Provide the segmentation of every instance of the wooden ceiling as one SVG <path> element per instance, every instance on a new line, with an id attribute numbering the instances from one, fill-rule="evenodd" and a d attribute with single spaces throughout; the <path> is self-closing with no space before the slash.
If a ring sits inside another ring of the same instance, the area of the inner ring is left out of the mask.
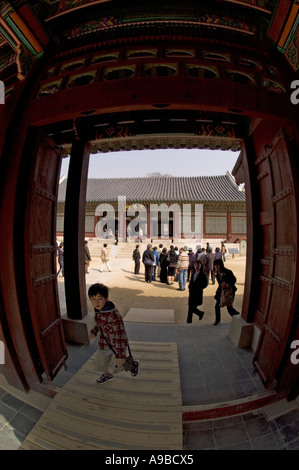
<path id="1" fill-rule="evenodd" d="M 298 1 L 237 0 L 175 1 L 71 0 L 11 0 L 0 2 L 0 80 L 4 81 L 7 103 L 21 80 L 25 81 L 36 64 L 44 60 L 38 86 L 32 92 L 32 112 L 28 115 L 35 125 L 43 125 L 67 150 L 74 134 L 74 127 L 87 129 L 95 151 L 171 146 L 180 147 L 218 148 L 238 150 L 242 135 L 240 127 L 253 128 L 256 124 L 255 105 L 259 113 L 288 116 L 288 111 L 281 103 L 288 101 L 289 84 L 298 76 Z M 151 96 L 137 107 L 132 104 L 135 86 L 142 78 L 146 84 L 165 79 L 164 85 L 180 86 L 182 79 L 191 83 L 190 91 L 181 96 L 177 107 L 175 97 L 173 103 L 163 102 L 163 92 L 159 97 L 159 86 L 155 85 L 157 101 Z M 74 97 L 80 88 L 89 97 L 93 92 L 112 94 L 114 90 L 131 93 L 130 100 L 113 109 L 113 115 L 105 109 L 101 100 L 93 109 L 91 99 L 87 106 L 75 106 Z M 194 101 L 192 95 L 199 85 L 203 90 L 201 102 Z M 242 109 L 238 106 L 242 92 L 242 86 L 246 93 L 247 100 Z M 219 106 L 219 86 L 223 92 L 222 102 Z M 229 106 L 229 99 L 234 94 L 234 106 Z M 58 104 L 65 99 L 64 112 Z M 126 81 L 131 75 L 136 81 Z M 236 93 L 233 88 L 234 84 L 239 87 Z M 125 122 L 120 131 L 119 122 Z M 129 90 L 128 83 L 133 84 Z"/>

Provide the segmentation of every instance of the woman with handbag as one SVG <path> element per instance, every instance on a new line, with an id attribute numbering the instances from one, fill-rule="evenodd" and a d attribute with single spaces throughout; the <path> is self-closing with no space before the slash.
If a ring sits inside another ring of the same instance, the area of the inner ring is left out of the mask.
<path id="1" fill-rule="evenodd" d="M 88 290 L 88 296 L 94 308 L 95 316 L 95 324 L 90 333 L 90 338 L 95 338 L 99 332 L 99 348 L 96 355 L 95 365 L 97 371 L 102 371 L 102 375 L 97 380 L 98 383 L 102 384 L 113 379 L 113 374 L 117 373 L 124 370 L 130 370 L 132 376 L 136 376 L 138 372 L 139 361 L 133 359 L 129 346 L 128 338 L 122 318 L 119 312 L 116 308 L 113 302 L 108 299 L 108 287 L 99 283 L 90 286 Z M 112 369 L 112 374 L 109 370 L 110 366 Z"/>
<path id="2" fill-rule="evenodd" d="M 214 299 L 216 300 L 215 311 L 215 320 L 214 325 L 219 324 L 221 319 L 220 308 L 227 306 L 228 312 L 231 316 L 240 314 L 239 312 L 233 308 L 233 304 L 236 290 L 237 290 L 235 284 L 237 280 L 232 271 L 224 267 L 223 261 L 217 258 L 214 262 L 214 267 L 216 275 L 216 279 L 218 283 L 218 287 Z"/>

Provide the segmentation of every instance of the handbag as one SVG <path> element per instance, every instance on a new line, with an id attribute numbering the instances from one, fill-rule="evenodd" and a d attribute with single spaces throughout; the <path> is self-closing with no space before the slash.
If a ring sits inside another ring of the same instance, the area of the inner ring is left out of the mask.
<path id="1" fill-rule="evenodd" d="M 129 344 L 127 345 L 129 354 L 127 357 L 123 365 L 125 371 L 130 371 L 132 376 L 136 376 L 138 373 L 138 361 L 134 360 Z M 116 352 L 114 350 L 112 346 L 108 341 L 103 333 L 102 329 L 100 329 L 101 334 L 103 338 L 110 348 L 115 356 L 116 356 Z"/>
<path id="2" fill-rule="evenodd" d="M 144 264 L 148 265 L 149 266 L 153 266 L 154 262 L 154 261 L 149 258 L 144 258 Z"/>
<path id="3" fill-rule="evenodd" d="M 232 288 L 221 289 L 220 302 L 220 307 L 231 306 L 232 306 L 234 298 L 234 296 Z"/>

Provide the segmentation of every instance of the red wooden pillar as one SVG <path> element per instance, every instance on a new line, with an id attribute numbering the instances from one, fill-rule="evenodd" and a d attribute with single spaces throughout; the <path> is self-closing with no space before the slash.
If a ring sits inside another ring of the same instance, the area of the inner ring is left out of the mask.
<path id="1" fill-rule="evenodd" d="M 204 210 L 203 212 L 203 226 L 202 237 L 205 239 L 207 237 L 206 232 L 206 214 Z"/>
<path id="2" fill-rule="evenodd" d="M 84 242 L 85 232 L 85 216 L 86 194 L 90 147 L 90 145 L 83 139 L 75 142 L 72 147 L 68 176 L 65 205 L 64 232 L 64 261 L 65 283 L 65 292 L 67 312 L 68 318 L 79 320 L 86 316 L 88 312 L 87 305 L 86 291 Z"/>
<path id="3" fill-rule="evenodd" d="M 229 241 L 232 235 L 231 222 L 231 213 L 229 209 L 227 212 L 227 238 Z"/>
<path id="4" fill-rule="evenodd" d="M 147 213 L 147 232 L 146 237 L 150 239 L 151 235 L 151 219 L 150 208 L 150 204 L 145 204 L 146 209 Z"/>

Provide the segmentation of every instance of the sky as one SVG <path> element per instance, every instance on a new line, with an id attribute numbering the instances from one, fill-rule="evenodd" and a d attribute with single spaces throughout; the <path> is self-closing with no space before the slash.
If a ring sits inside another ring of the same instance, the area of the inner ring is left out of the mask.
<path id="1" fill-rule="evenodd" d="M 239 155 L 239 152 L 217 150 L 181 149 L 167 149 L 163 150 L 157 149 L 156 150 L 128 151 L 111 152 L 98 154 L 91 154 L 89 164 L 88 178 L 110 178 L 133 177 L 144 177 L 151 173 L 157 172 L 174 176 L 208 176 L 223 175 L 228 171 L 231 173 L 234 166 Z M 69 162 L 69 158 L 65 158 L 62 163 L 61 176 L 67 176 L 67 171 Z"/>

